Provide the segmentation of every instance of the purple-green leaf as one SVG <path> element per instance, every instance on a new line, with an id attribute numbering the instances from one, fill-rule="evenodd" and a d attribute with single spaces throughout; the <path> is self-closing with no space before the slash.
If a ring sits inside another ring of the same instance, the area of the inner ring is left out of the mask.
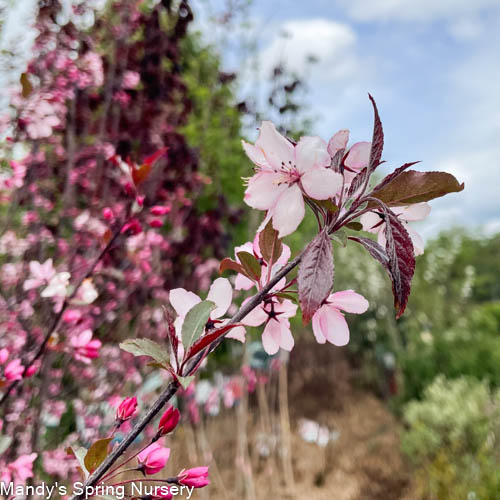
<path id="1" fill-rule="evenodd" d="M 265 228 L 259 235 L 259 246 L 262 256 L 267 263 L 272 266 L 279 258 L 281 256 L 283 248 L 281 241 L 278 237 L 278 232 L 274 229 L 272 225 L 272 221 L 269 221 Z"/>
<path id="2" fill-rule="evenodd" d="M 106 439 L 101 439 L 93 443 L 87 452 L 84 459 L 84 463 L 86 470 L 91 473 L 103 462 L 106 457 L 108 453 L 108 447 L 113 438 L 104 438 Z"/>
<path id="3" fill-rule="evenodd" d="M 327 232 L 323 229 L 311 242 L 308 246 L 304 254 L 298 273 L 298 281 L 299 301 L 301 306 L 304 325 L 307 323 L 329 295 L 333 285 L 334 271 L 332 248 L 330 238 Z"/>
<path id="4" fill-rule="evenodd" d="M 369 252 L 371 256 L 383 265 L 384 269 L 389 273 L 389 259 L 385 250 L 382 246 L 375 241 L 369 238 L 363 237 L 349 236 L 348 239 L 359 243 Z"/>
<path id="5" fill-rule="evenodd" d="M 248 252 L 242 251 L 237 253 L 237 256 L 244 270 L 246 275 L 251 279 L 255 281 L 259 281 L 261 276 L 261 267 L 258 261 L 255 256 Z"/>
<path id="6" fill-rule="evenodd" d="M 464 188 L 464 183 L 460 184 L 454 176 L 445 172 L 422 172 L 410 170 L 399 173 L 397 177 L 381 186 L 376 187 L 370 196 L 378 199 L 388 206 L 401 206 L 428 201 L 445 195 L 449 193 L 462 191 Z M 376 202 L 371 202 L 368 206 L 376 206 Z"/>

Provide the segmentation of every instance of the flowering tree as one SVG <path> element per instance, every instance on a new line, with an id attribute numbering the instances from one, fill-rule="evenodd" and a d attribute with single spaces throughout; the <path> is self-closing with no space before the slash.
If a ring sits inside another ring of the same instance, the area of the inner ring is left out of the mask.
<path id="1" fill-rule="evenodd" d="M 115 2 L 106 20 L 112 22 L 114 38 L 86 39 L 72 22 L 58 32 L 52 28 L 57 9 L 54 5 L 41 9 L 35 57 L 21 79 L 22 86 L 13 97 L 14 112 L 0 181 L 4 223 L 9 229 L 1 236 L 2 258 L 1 288 L 3 327 L 0 355 L 4 436 L 2 443 L 2 481 L 20 484 L 33 475 L 32 464 L 40 452 L 37 426 L 22 426 L 21 413 L 36 421 L 43 407 L 44 414 L 62 416 L 84 406 L 95 408 L 79 432 L 44 453 L 44 469 L 51 474 L 50 458 L 65 456 L 64 448 L 72 447 L 68 462 L 78 461 L 85 488 L 72 498 L 104 494 L 100 488 L 152 483 L 164 485 L 151 498 L 171 498 L 175 488 L 199 488 L 209 484 L 207 466 L 184 470 L 166 479 L 148 478 L 164 470 L 171 453 L 160 441 L 176 428 L 181 414 L 168 405 L 155 430 L 148 426 L 179 390 L 188 390 L 204 361 L 226 338 L 245 343 L 246 327 L 262 327 L 262 345 L 269 355 L 295 346 L 290 320 L 300 310 L 304 324 L 311 322 L 316 342 L 346 345 L 350 333 L 344 313 L 363 314 L 370 306 L 364 297 L 352 290 L 334 291 L 334 259 L 331 241 L 358 243 L 383 267 L 390 276 L 397 318 L 404 313 L 410 292 L 416 256 L 424 250 L 422 240 L 408 224 L 429 214 L 428 200 L 464 189 L 450 173 L 413 171 L 414 162 L 403 165 L 376 184 L 371 179 L 382 161 L 383 129 L 373 97 L 374 125 L 372 141 L 349 145 L 349 132 L 341 129 L 328 141 L 307 135 L 296 142 L 280 134 L 272 123 L 263 121 L 255 145 L 243 141 L 243 148 L 254 167 L 254 174 L 246 179 L 245 204 L 265 213 L 255 236 L 220 262 L 219 273 L 234 272 L 234 289 L 250 294 L 237 309 L 233 304 L 233 284 L 223 276 L 212 281 L 205 300 L 191 291 L 212 270 L 175 275 L 181 267 L 199 271 L 208 248 L 221 258 L 221 218 L 216 213 L 198 214 L 192 203 L 208 179 L 197 173 L 197 159 L 178 130 L 185 122 L 189 102 L 184 85 L 174 67 L 179 63 L 179 44 L 192 17 L 188 3 L 181 0 L 174 11 L 171 2 L 162 2 L 145 13 L 128 2 Z M 125 376 L 141 387 L 143 370 L 158 370 L 168 387 L 131 426 L 139 411 L 137 397 L 121 393 Z M 297 230 L 309 207 L 317 222 L 317 234 L 296 257 L 282 240 Z M 99 402 L 106 400 L 117 408 L 114 415 L 100 409 Z M 144 433 L 144 447 L 129 453 L 132 443 Z M 167 32 L 160 27 L 166 11 L 173 27 Z M 99 56 L 99 44 L 113 52 L 113 57 Z M 89 9 L 82 3 L 73 14 L 80 17 Z M 127 331 L 128 340 L 113 335 L 114 330 Z M 70 408 L 63 400 L 73 392 L 76 396 Z M 77 470 L 69 468 L 60 476 L 67 480 Z M 12 220 L 14 206 L 21 207 L 19 220 Z M 360 231 L 377 233 L 377 242 Z M 124 434 L 119 443 L 114 439 L 118 430 Z M 100 356 L 104 371 L 93 361 Z M 131 479 L 116 479 L 126 471 Z M 76 387 L 87 384 L 86 394 Z"/>

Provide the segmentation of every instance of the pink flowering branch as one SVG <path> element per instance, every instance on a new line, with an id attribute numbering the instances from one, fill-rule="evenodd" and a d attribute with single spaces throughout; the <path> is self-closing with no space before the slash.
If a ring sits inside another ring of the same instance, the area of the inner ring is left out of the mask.
<path id="1" fill-rule="evenodd" d="M 106 458 L 100 465 L 88 478 L 84 483 L 83 489 L 97 485 L 107 472 L 132 444 L 145 428 L 157 415 L 166 404 L 176 393 L 180 387 L 180 383 L 175 379 L 169 383 L 167 387 L 150 408 L 118 445 Z M 224 326 L 237 323 L 262 302 L 277 283 L 302 262 L 303 251 L 296 258 L 285 266 L 269 281 L 267 285 L 240 308 Z M 195 357 L 190 359 L 184 370 L 184 375 L 189 375 L 195 370 L 199 363 L 199 358 L 205 356 L 216 348 L 222 341 L 225 335 L 224 333 Z M 85 497 L 82 495 L 75 495 L 69 500 L 80 500 Z"/>
<path id="2" fill-rule="evenodd" d="M 57 328 L 65 311 L 71 300 L 75 297 L 84 281 L 90 277 L 99 263 L 110 249 L 123 231 L 124 226 L 128 223 L 129 216 L 127 211 L 127 216 L 125 220 L 115 232 L 106 245 L 96 258 L 83 277 L 77 283 L 73 291 L 64 301 L 60 310 L 54 318 L 42 342 L 31 359 L 24 367 L 22 378 L 12 382 L 7 388 L 0 399 L 0 407 L 5 403 L 12 392 L 22 382 L 27 371 L 32 366 L 42 357 L 47 347 L 49 340 Z"/>

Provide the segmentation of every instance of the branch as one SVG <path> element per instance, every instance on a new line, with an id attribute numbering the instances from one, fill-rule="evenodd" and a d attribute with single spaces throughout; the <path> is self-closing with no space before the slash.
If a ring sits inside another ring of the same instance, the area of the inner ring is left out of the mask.
<path id="1" fill-rule="evenodd" d="M 136 424 L 120 443 L 106 458 L 96 470 L 88 477 L 83 486 L 84 491 L 87 487 L 95 486 L 104 475 L 134 441 L 137 437 L 151 421 L 161 410 L 166 403 L 175 395 L 180 386 L 179 382 L 172 380 L 164 391 L 154 403 L 148 411 Z M 301 262 L 304 251 L 302 251 L 296 258 L 285 266 L 270 280 L 268 284 L 235 313 L 228 323 L 233 324 L 238 322 L 263 301 L 265 297 L 277 283 Z M 186 368 L 186 373 L 190 373 L 197 365 L 197 361 L 198 356 L 203 355 L 203 350 L 199 355 L 192 359 Z M 213 351 L 222 341 L 224 334 L 207 348 L 209 353 Z M 73 495 L 70 500 L 83 500 L 84 494 Z"/>

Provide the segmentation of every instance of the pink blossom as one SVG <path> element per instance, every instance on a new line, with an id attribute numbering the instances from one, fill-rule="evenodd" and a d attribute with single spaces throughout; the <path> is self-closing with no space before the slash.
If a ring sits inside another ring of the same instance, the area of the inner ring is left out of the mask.
<path id="1" fill-rule="evenodd" d="M 96 339 L 92 340 L 92 332 L 89 328 L 77 335 L 72 337 L 70 341 L 70 344 L 74 350 L 74 358 L 86 364 L 89 364 L 91 359 L 97 358 L 99 355 L 99 350 L 102 344 L 99 340 Z"/>
<path id="2" fill-rule="evenodd" d="M 0 480 L 5 484 L 12 482 L 19 484 L 25 483 L 28 478 L 33 477 L 33 470 L 32 472 L 33 463 L 37 456 L 36 452 L 31 454 L 19 456 L 15 461 L 7 465 L 6 470 L 3 470 L 0 476 Z"/>
<path id="3" fill-rule="evenodd" d="M 313 332 L 318 343 L 322 344 L 327 341 L 337 346 L 342 346 L 347 344 L 349 340 L 349 329 L 346 321 L 341 311 L 345 311 L 351 313 L 360 314 L 366 311 L 369 305 L 367 300 L 362 296 L 351 289 L 331 294 L 320 308 L 313 314 L 312 323 Z"/>
<path id="4" fill-rule="evenodd" d="M 116 419 L 122 423 L 132 418 L 135 413 L 137 409 L 137 401 L 136 397 L 127 397 L 122 401 L 117 409 L 116 414 Z"/>
<path id="5" fill-rule="evenodd" d="M 159 205 L 151 207 L 150 211 L 152 215 L 159 216 L 168 214 L 171 210 L 171 207 L 167 206 L 162 206 Z"/>
<path id="6" fill-rule="evenodd" d="M 232 301 L 232 288 L 230 282 L 225 278 L 218 278 L 212 283 L 206 300 L 216 303 L 216 307 L 210 314 L 211 321 L 220 319 L 227 311 Z M 197 304 L 201 302 L 201 298 L 192 292 L 187 291 L 181 287 L 170 291 L 169 296 L 170 303 L 178 315 L 174 323 L 178 335 L 180 336 L 184 319 L 188 312 Z M 241 327 L 237 327 L 230 333 L 225 336 L 243 341 L 245 333 L 241 331 Z"/>
<path id="7" fill-rule="evenodd" d="M 69 280 L 71 275 L 67 272 L 61 272 L 53 276 L 49 282 L 47 287 L 42 291 L 41 296 L 45 298 L 52 297 L 56 297 L 60 298 L 64 297 L 68 294 Z"/>
<path id="8" fill-rule="evenodd" d="M 53 262 L 51 258 L 49 258 L 42 264 L 36 261 L 29 262 L 30 278 L 25 281 L 22 288 L 26 291 L 33 289 L 45 284 L 49 283 L 56 273 L 56 272 L 53 266 Z"/>
<path id="9" fill-rule="evenodd" d="M 286 299 L 281 302 L 275 297 L 263 302 L 249 313 L 242 321 L 243 324 L 249 326 L 257 326 L 266 323 L 262 336 L 262 341 L 264 349 L 268 354 L 273 355 L 281 348 L 287 351 L 291 351 L 294 345 L 294 340 L 290 328 L 290 323 L 288 319 L 296 314 L 297 309 L 297 305 L 290 300 Z"/>
<path id="10" fill-rule="evenodd" d="M 24 372 L 24 367 L 21 363 L 21 359 L 14 359 L 6 365 L 4 372 L 5 378 L 9 381 L 21 380 Z"/>
<path id="11" fill-rule="evenodd" d="M 253 254 L 261 263 L 261 279 L 258 287 L 266 286 L 264 285 L 268 282 L 268 278 L 271 279 L 289 260 L 291 253 L 289 246 L 285 244 L 282 244 L 282 252 L 278 260 L 274 263 L 270 272 L 269 271 L 268 263 L 264 260 L 260 250 L 259 242 L 260 234 L 262 233 L 257 233 L 253 242 L 248 242 L 235 248 L 235 257 L 237 262 L 239 262 L 238 253 L 244 251 Z M 235 280 L 235 290 L 248 290 L 255 286 L 255 282 L 251 280 L 243 274 L 238 273 Z M 284 283 L 281 282 L 276 285 L 275 289 L 279 289 Z"/>
<path id="12" fill-rule="evenodd" d="M 184 485 L 189 487 L 200 488 L 204 487 L 210 484 L 210 481 L 208 477 L 208 467 L 204 466 L 181 471 L 178 476 L 179 484 Z"/>
<path id="13" fill-rule="evenodd" d="M 86 278 L 82 283 L 77 291 L 75 298 L 72 302 L 75 304 L 84 305 L 88 305 L 95 301 L 98 296 L 98 293 L 93 284 L 91 278 Z"/>
<path id="14" fill-rule="evenodd" d="M 129 70 L 124 72 L 122 79 L 122 87 L 126 89 L 134 89 L 138 85 L 140 81 L 140 74 L 134 71 Z"/>
<path id="15" fill-rule="evenodd" d="M 7 360 L 9 356 L 9 352 L 8 349 L 4 348 L 0 350 L 0 365 L 3 365 Z"/>
<path id="16" fill-rule="evenodd" d="M 114 218 L 114 214 L 111 208 L 107 207 L 105 207 L 102 212 L 104 219 L 109 220 L 110 220 Z"/>
<path id="17" fill-rule="evenodd" d="M 267 215 L 261 227 L 265 225 L 270 218 L 273 222 L 273 226 L 279 233 L 280 238 L 290 234 L 298 227 L 305 214 L 304 195 L 313 199 L 322 200 L 334 197 L 342 186 L 342 176 L 329 168 L 331 158 L 327 150 L 327 144 L 318 137 L 302 137 L 296 146 L 280 134 L 271 122 L 263 121 L 259 136 L 254 146 L 243 141 L 243 146 L 248 156 L 257 167 L 257 173 L 248 180 L 248 186 L 245 192 L 245 202 L 254 209 L 267 210 Z"/>
<path id="18" fill-rule="evenodd" d="M 395 207 L 390 209 L 397 215 L 399 220 L 404 224 L 412 241 L 414 248 L 414 252 L 416 256 L 420 255 L 424 253 L 424 243 L 422 238 L 408 223 L 414 221 L 419 221 L 424 219 L 429 215 L 431 208 L 428 203 L 423 202 L 407 206 Z M 360 219 L 364 230 L 377 234 L 377 240 L 379 244 L 385 248 L 386 242 L 385 230 L 386 226 L 382 214 L 376 211 L 372 211 L 362 215 Z"/>
<path id="19" fill-rule="evenodd" d="M 136 456 L 139 464 L 138 469 L 147 475 L 154 475 L 162 470 L 168 461 L 171 449 L 162 447 L 157 443 L 153 443 Z"/>

